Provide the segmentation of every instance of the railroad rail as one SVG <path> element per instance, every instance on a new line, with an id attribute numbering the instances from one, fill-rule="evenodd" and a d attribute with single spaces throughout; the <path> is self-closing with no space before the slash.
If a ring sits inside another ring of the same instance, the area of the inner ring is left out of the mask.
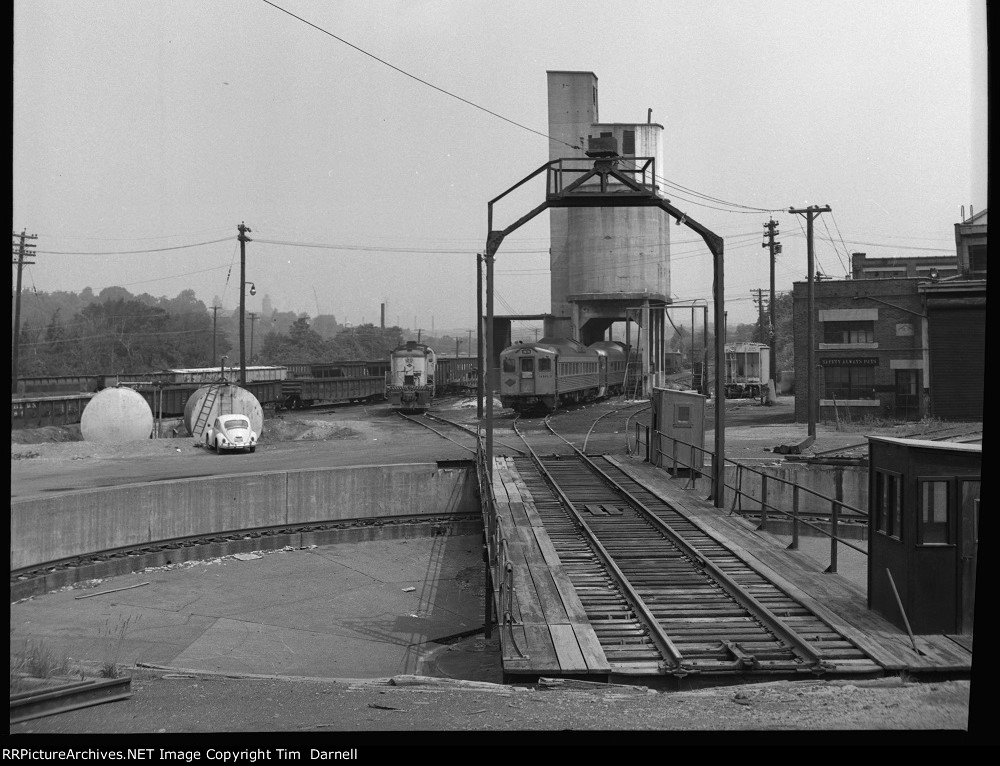
<path id="1" fill-rule="evenodd" d="M 473 428 L 430 413 L 423 413 L 419 416 L 411 416 L 396 410 L 396 414 L 403 419 L 429 430 L 441 437 L 474 454 L 478 453 L 479 432 Z M 453 427 L 471 436 L 476 442 L 477 447 L 470 447 L 452 438 L 428 423 L 428 420 L 432 422 Z M 520 448 L 495 439 L 496 443 L 520 455 L 527 454 Z"/>
<path id="2" fill-rule="evenodd" d="M 479 513 L 432 515 L 402 515 L 389 518 L 371 518 L 243 529 L 210 534 L 165 539 L 145 544 L 101 550 L 53 561 L 40 565 L 10 570 L 10 598 L 12 602 L 84 580 L 140 571 L 147 568 L 181 562 L 203 560 L 257 550 L 278 550 L 310 544 L 321 545 L 336 541 L 338 536 L 361 532 L 368 528 L 390 528 L 419 525 L 443 526 L 456 523 L 479 522 Z"/>
<path id="3" fill-rule="evenodd" d="M 532 456 L 513 460 L 533 498 L 536 510 L 579 597 L 614 672 L 625 674 L 656 673 L 681 677 L 693 674 L 770 674 L 879 673 L 881 668 L 842 634 L 759 573 L 707 532 L 607 461 L 591 459 L 545 424 L 549 432 L 571 449 L 543 457 L 538 451 L 554 449 L 551 438 L 541 439 L 537 431 L 528 436 L 514 425 Z"/>
<path id="4" fill-rule="evenodd" d="M 15 724 L 41 717 L 53 715 L 99 704 L 126 699 L 131 696 L 131 678 L 82 680 L 10 695 L 10 723 Z"/>

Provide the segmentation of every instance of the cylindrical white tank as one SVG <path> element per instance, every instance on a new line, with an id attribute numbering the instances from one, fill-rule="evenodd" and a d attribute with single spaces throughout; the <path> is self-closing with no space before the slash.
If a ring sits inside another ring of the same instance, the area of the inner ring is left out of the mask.
<path id="1" fill-rule="evenodd" d="M 229 384 L 215 384 L 199 388 L 190 396 L 185 405 L 184 416 L 184 424 L 189 434 L 197 438 L 201 438 L 205 428 L 209 427 L 219 414 L 242 414 L 248 416 L 252 429 L 261 437 L 263 427 L 263 408 L 255 396 L 249 391 L 238 386 Z"/>
<path id="2" fill-rule="evenodd" d="M 81 432 L 85 441 L 101 443 L 119 443 L 145 440 L 150 438 L 154 421 L 153 414 L 148 403 L 140 394 L 129 388 L 106 388 L 95 395 L 86 406 L 81 416 Z"/>

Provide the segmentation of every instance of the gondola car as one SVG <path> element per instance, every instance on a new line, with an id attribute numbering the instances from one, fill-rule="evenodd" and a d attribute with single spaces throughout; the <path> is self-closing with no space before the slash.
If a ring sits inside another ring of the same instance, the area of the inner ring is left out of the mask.
<path id="1" fill-rule="evenodd" d="M 624 385 L 627 356 L 627 349 L 622 343 L 602 341 L 588 347 L 572 339 L 545 337 L 536 342 L 513 344 L 500 354 L 500 389 L 502 405 L 518 412 L 526 412 L 541 409 L 553 412 L 562 405 L 594 400 L 621 393 Z"/>
<path id="2" fill-rule="evenodd" d="M 429 346 L 413 341 L 409 341 L 390 352 L 390 368 L 386 378 L 385 394 L 391 409 L 410 412 L 427 411 L 435 394 L 436 354 Z"/>

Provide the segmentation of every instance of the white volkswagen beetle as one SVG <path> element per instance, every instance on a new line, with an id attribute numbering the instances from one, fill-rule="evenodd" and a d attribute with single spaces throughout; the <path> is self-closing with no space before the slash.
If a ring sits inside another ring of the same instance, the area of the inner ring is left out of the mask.
<path id="1" fill-rule="evenodd" d="M 245 450 L 251 453 L 255 452 L 258 436 L 252 429 L 248 417 L 240 414 L 227 414 L 218 416 L 211 427 L 205 431 L 205 446 L 220 454 L 224 450 Z"/>

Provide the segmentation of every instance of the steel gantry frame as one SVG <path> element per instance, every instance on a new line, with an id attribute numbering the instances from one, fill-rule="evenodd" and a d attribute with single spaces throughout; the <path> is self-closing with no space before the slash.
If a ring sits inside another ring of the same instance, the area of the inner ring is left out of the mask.
<path id="1" fill-rule="evenodd" d="M 620 168 L 618 155 L 591 159 L 578 157 L 550 160 L 488 202 L 488 233 L 484 258 L 486 265 L 486 316 L 484 365 L 486 373 L 486 450 L 487 470 L 492 481 L 493 463 L 493 401 L 495 390 L 492 363 L 495 354 L 493 332 L 494 293 L 493 287 L 495 255 L 506 236 L 550 208 L 605 207 L 657 207 L 701 236 L 712 254 L 714 270 L 713 290 L 715 327 L 723 327 L 725 323 L 724 292 L 724 239 L 657 195 L 656 184 L 646 184 L 644 178 L 655 179 L 655 157 L 629 157 L 630 168 Z M 713 501 L 716 508 L 724 508 L 725 418 L 724 376 L 717 372 L 725 369 L 724 337 L 716 331 L 715 346 L 715 456 L 712 461 Z M 504 229 L 493 229 L 494 204 L 542 173 L 546 174 L 546 200 Z M 576 177 L 568 183 L 563 180 L 571 175 Z"/>

